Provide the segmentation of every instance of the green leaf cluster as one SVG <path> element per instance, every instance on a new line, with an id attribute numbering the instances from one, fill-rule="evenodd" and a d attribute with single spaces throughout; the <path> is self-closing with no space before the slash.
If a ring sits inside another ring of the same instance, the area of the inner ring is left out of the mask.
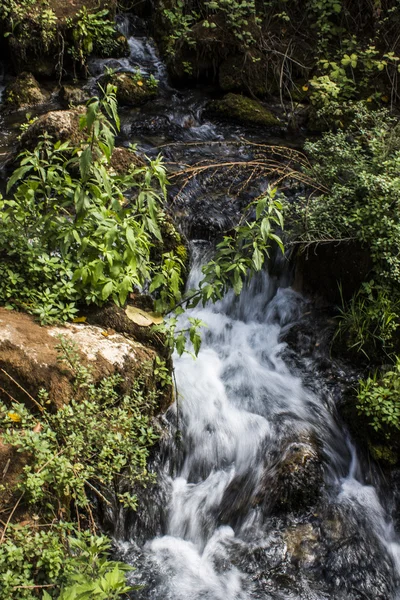
<path id="1" fill-rule="evenodd" d="M 154 478 L 146 469 L 150 449 L 158 438 L 152 420 L 157 398 L 138 382 L 127 395 L 120 392 L 121 377 L 117 375 L 106 377 L 95 383 L 89 369 L 80 364 L 77 347 L 60 337 L 59 356 L 76 375 L 74 395 L 56 412 L 49 406 L 47 393 L 42 389 L 36 402 L 41 411 L 30 409 L 20 402 L 0 403 L 0 424 L 3 444 L 8 444 L 27 459 L 21 477 L 12 489 L 32 519 L 24 524 L 9 524 L 4 533 L 4 539 L 0 547 L 0 598 L 4 600 L 37 598 L 37 586 L 46 586 L 47 597 L 62 600 L 82 600 L 94 597 L 106 600 L 114 600 L 128 590 L 125 580 L 125 567 L 106 558 L 110 545 L 106 538 L 79 531 L 83 524 L 93 526 L 93 498 L 100 499 L 103 504 L 119 503 L 132 509 L 136 509 L 136 498 L 132 491 L 136 485 L 145 485 Z"/>
<path id="2" fill-rule="evenodd" d="M 119 125 L 114 87 L 108 86 L 103 99 L 94 98 L 88 102 L 86 113 L 81 117 L 81 127 L 86 136 L 84 143 L 73 146 L 69 143 L 54 143 L 45 135 L 33 151 L 24 151 L 20 157 L 20 165 L 8 181 L 7 192 L 14 194 L 0 201 L 0 251 L 2 258 L 0 266 L 0 302 L 11 307 L 19 307 L 38 316 L 43 323 L 69 320 L 77 313 L 79 304 L 101 304 L 109 300 L 124 305 L 129 292 L 150 285 L 152 291 L 161 287 L 159 309 L 179 299 L 185 266 L 179 255 L 169 252 L 163 253 L 162 227 L 165 220 L 163 204 L 167 180 L 160 157 L 143 166 L 133 167 L 124 175 L 118 174 L 109 166 Z"/>

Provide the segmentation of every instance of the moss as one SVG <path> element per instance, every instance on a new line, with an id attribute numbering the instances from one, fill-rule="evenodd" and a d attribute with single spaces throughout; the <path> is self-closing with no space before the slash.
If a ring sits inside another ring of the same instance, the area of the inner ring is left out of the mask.
<path id="1" fill-rule="evenodd" d="M 29 73 L 22 73 L 12 82 L 8 86 L 5 91 L 4 102 L 7 107 L 19 109 L 43 103 L 47 100 L 47 96 L 41 89 L 38 83 L 33 75 Z"/>
<path id="2" fill-rule="evenodd" d="M 280 121 L 266 108 L 258 101 L 237 94 L 229 93 L 220 100 L 213 101 L 209 107 L 210 111 L 220 117 L 225 118 L 233 119 L 242 123 L 258 125 L 266 127 L 276 127 L 281 125 Z"/>
<path id="3" fill-rule="evenodd" d="M 384 463 L 388 465 L 393 466 L 397 464 L 398 460 L 398 456 L 396 452 L 389 446 L 369 443 L 369 449 L 372 456 L 376 461 Z"/>
<path id="4" fill-rule="evenodd" d="M 117 90 L 117 99 L 119 104 L 130 106 L 139 106 L 158 95 L 158 83 L 152 76 L 148 77 L 138 71 L 135 73 L 120 72 L 105 76 L 102 80 L 101 85 L 105 83 L 110 83 L 116 86 Z"/>

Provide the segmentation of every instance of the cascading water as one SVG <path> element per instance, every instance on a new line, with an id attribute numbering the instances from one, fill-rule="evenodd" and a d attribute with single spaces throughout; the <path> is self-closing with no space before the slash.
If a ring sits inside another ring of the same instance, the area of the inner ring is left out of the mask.
<path id="1" fill-rule="evenodd" d="M 123 556 L 138 566 L 145 585 L 142 599 L 157 600 L 344 599 L 395 599 L 399 573 L 400 548 L 375 488 L 365 483 L 355 450 L 344 431 L 337 424 L 331 399 L 322 393 L 311 392 L 283 358 L 286 344 L 280 341 L 282 330 L 300 319 L 307 306 L 303 297 L 264 274 L 252 281 L 238 300 L 230 293 L 218 304 L 194 309 L 191 314 L 207 323 L 199 356 L 195 361 L 189 355 L 175 359 L 178 399 L 167 415 L 173 424 L 178 416 L 182 439 L 179 445 L 172 436 L 165 442 L 163 463 L 158 474 L 161 489 L 160 512 L 165 511 L 161 534 L 146 542 L 141 549 L 127 542 L 119 544 Z M 199 278 L 199 263 L 194 262 L 191 279 Z"/>
<path id="2" fill-rule="evenodd" d="M 253 279 L 237 300 L 230 292 L 221 302 L 192 310 L 190 314 L 202 319 L 207 325 L 203 332 L 203 345 L 196 361 L 188 355 L 174 358 L 178 397 L 164 419 L 170 434 L 163 438 L 156 466 L 158 484 L 144 492 L 138 516 L 115 524 L 120 556 L 137 567 L 131 580 L 144 586 L 132 597 L 149 600 L 320 600 L 330 598 L 337 600 L 393 600 L 398 597 L 400 550 L 389 515 L 390 502 L 383 503 L 378 477 L 373 468 L 366 472 L 345 429 L 337 418 L 333 395 L 308 354 L 293 357 L 282 338 L 311 308 L 304 299 L 290 288 L 281 270 L 279 278 L 265 274 Z M 178 146 L 164 149 L 168 158 L 178 162 L 198 160 L 214 152 L 226 157 L 233 151 L 223 141 L 254 133 L 227 126 L 216 126 L 202 118 L 203 96 L 173 91 L 163 78 L 163 97 L 139 111 L 128 111 L 122 118 L 124 140 L 136 142 L 151 153 L 155 144 L 179 140 L 199 140 L 205 145 L 182 149 Z M 187 203 L 184 228 L 194 238 L 199 230 L 189 224 L 201 218 L 197 206 L 222 228 L 234 219 L 237 208 L 220 181 L 207 188 L 196 180 L 184 191 L 183 204 Z M 161 72 L 158 59 L 142 49 L 155 47 L 143 36 L 129 39 L 132 66 L 142 59 L 141 67 L 149 72 Z M 201 264 L 210 251 L 208 242 L 193 242 L 193 263 L 189 286 L 201 277 Z M 234 151 L 243 160 L 245 149 L 238 146 Z M 218 146 L 206 146 L 209 139 L 220 140 Z"/>
<path id="3" fill-rule="evenodd" d="M 296 353 L 284 340 L 297 325 L 303 323 L 312 307 L 289 286 L 290 280 L 281 264 L 278 277 L 265 273 L 253 279 L 237 300 L 230 292 L 221 302 L 192 310 L 190 314 L 206 322 L 201 350 L 196 361 L 187 355 L 174 359 L 178 397 L 165 416 L 165 432 L 154 465 L 158 482 L 142 492 L 137 515 L 118 514 L 114 524 L 115 540 L 121 558 L 137 567 L 131 581 L 144 586 L 131 597 L 143 600 L 395 600 L 399 599 L 400 547 L 391 518 L 392 496 L 384 493 L 380 475 L 359 454 L 336 414 L 336 392 L 327 382 L 307 347 Z M 179 164 L 192 162 L 215 156 L 246 161 L 246 147 L 239 144 L 242 137 L 265 141 L 261 135 L 233 124 L 217 125 L 202 117 L 207 95 L 196 90 L 179 92 L 169 87 L 164 66 L 159 59 L 153 42 L 142 32 L 130 36 L 131 21 L 125 16 L 118 25 L 129 36 L 130 58 L 118 60 L 96 60 L 91 63 L 93 89 L 105 66 L 133 71 L 137 66 L 161 80 L 161 97 L 141 108 L 121 110 L 122 143 L 134 142 L 151 157 L 162 147 L 167 160 Z M 231 227 L 240 209 L 223 178 L 214 177 L 210 184 L 195 179 L 180 196 L 185 230 L 191 237 L 213 237 L 202 234 L 212 226 L 219 230 Z M 210 253 L 209 242 L 192 241 L 193 259 L 190 286 L 201 278 L 201 265 Z M 331 378 L 337 378 L 339 367 L 331 363 Z M 173 144 L 184 141 L 202 142 L 202 146 Z M 183 327 L 188 315 L 180 317 Z M 308 328 L 316 325 L 308 319 Z"/>

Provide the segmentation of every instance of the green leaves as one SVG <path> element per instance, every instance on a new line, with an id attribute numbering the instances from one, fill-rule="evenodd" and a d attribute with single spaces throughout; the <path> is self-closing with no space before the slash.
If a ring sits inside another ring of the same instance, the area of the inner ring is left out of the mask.
<path id="1" fill-rule="evenodd" d="M 86 132 L 86 139 L 74 148 L 68 144 L 53 143 L 46 137 L 40 140 L 35 150 L 21 154 L 21 165 L 9 180 L 8 189 L 17 186 L 13 197 L 2 201 L 0 220 L 0 250 L 8 259 L 0 263 L 0 302 L 37 314 L 43 323 L 72 319 L 76 315 L 78 303 L 103 303 L 111 300 L 119 305 L 125 303 L 129 293 L 135 288 L 140 290 L 150 283 L 151 291 L 158 291 L 159 311 L 169 308 L 179 300 L 183 281 L 184 263 L 174 252 L 164 253 L 162 230 L 165 222 L 162 199 L 167 183 L 164 166 L 160 157 L 123 175 L 117 175 L 108 167 L 114 144 L 114 128 L 119 125 L 114 88 L 108 85 L 105 98 L 89 100 L 86 113 L 81 120 L 82 130 Z M 129 204 L 124 195 L 129 191 Z M 174 232 L 178 245 L 180 237 Z"/>
<path id="2" fill-rule="evenodd" d="M 279 200 L 275 199 L 276 190 L 269 188 L 266 194 L 248 205 L 245 211 L 240 224 L 234 228 L 233 235 L 225 235 L 222 241 L 217 245 L 216 254 L 213 260 L 203 267 L 204 278 L 200 283 L 200 289 L 199 293 L 203 304 L 209 300 L 215 301 L 221 298 L 231 286 L 237 296 L 241 293 L 245 280 L 261 270 L 269 254 L 271 242 L 275 242 L 283 253 L 285 249 L 280 238 L 274 231 L 273 227 L 283 228 L 282 206 Z"/>

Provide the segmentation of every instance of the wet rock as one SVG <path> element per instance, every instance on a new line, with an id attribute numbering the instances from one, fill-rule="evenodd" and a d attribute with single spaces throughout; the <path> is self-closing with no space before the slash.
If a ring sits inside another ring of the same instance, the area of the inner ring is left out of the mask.
<path id="1" fill-rule="evenodd" d="M 43 91 L 34 76 L 30 73 L 24 72 L 8 85 L 4 93 L 4 103 L 7 108 L 14 109 L 20 109 L 44 103 L 48 100 L 49 95 Z"/>
<path id="2" fill-rule="evenodd" d="M 308 568 L 314 565 L 319 560 L 321 560 L 319 542 L 319 531 L 310 523 L 299 523 L 285 530 L 283 537 L 291 561 L 303 568 Z"/>
<path id="3" fill-rule="evenodd" d="M 122 391 L 128 393 L 137 378 L 148 374 L 147 386 L 151 386 L 152 368 L 156 353 L 154 349 L 144 345 L 132 338 L 117 332 L 113 329 L 91 325 L 72 323 L 61 326 L 42 327 L 28 315 L 0 308 L 0 398 L 8 400 L 12 397 L 26 404 L 30 407 L 35 408 L 34 400 L 42 387 L 48 391 L 51 404 L 59 409 L 72 395 L 74 375 L 68 367 L 58 361 L 57 345 L 60 341 L 60 336 L 75 344 L 78 350 L 82 364 L 91 368 L 95 381 L 118 372 L 123 376 Z"/>
<path id="4" fill-rule="evenodd" d="M 312 436 L 306 435 L 289 444 L 283 454 L 276 468 L 276 499 L 274 511 L 292 512 L 305 511 L 316 505 L 320 498 L 323 487 L 323 469 L 319 446 L 317 442 Z"/>
<path id="5" fill-rule="evenodd" d="M 208 108 L 209 113 L 221 118 L 232 119 L 244 124 L 261 126 L 266 127 L 277 127 L 281 126 L 281 122 L 262 104 L 256 100 L 251 99 L 237 94 L 229 93 L 220 100 L 216 100 L 211 102 Z"/>
<path id="6" fill-rule="evenodd" d="M 139 106 L 154 98 L 158 95 L 158 82 L 152 77 L 147 77 L 139 72 L 133 73 L 123 72 L 119 72 L 111 75 L 106 75 L 101 81 L 101 85 L 109 83 L 117 87 L 117 99 L 120 105 L 135 106 Z"/>
<path id="7" fill-rule="evenodd" d="M 89 100 L 89 95 L 82 87 L 70 85 L 63 85 L 60 90 L 60 99 L 66 107 L 74 106 L 84 104 Z"/>

